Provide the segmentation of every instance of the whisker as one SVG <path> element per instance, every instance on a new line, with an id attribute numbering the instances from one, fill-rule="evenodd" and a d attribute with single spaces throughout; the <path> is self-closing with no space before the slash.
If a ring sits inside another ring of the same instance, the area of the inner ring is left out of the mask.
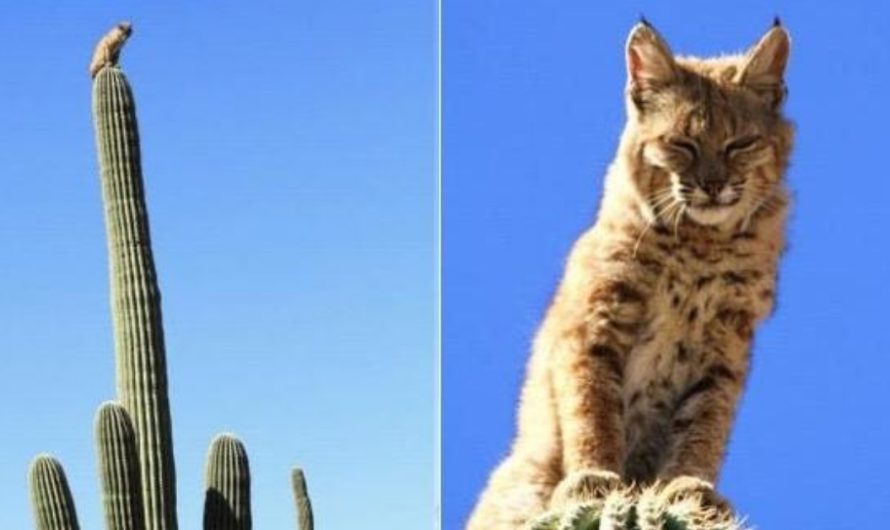
<path id="1" fill-rule="evenodd" d="M 636 257 L 644 239 L 655 223 L 660 222 L 660 218 L 677 204 L 671 184 L 662 188 L 657 189 L 643 196 L 644 200 L 651 209 L 654 215 L 653 219 L 647 220 L 645 225 L 635 240 L 632 252 L 632 258 Z"/>
<path id="2" fill-rule="evenodd" d="M 680 222 L 683 215 L 685 213 L 686 205 L 679 202 L 680 206 L 677 211 L 674 222 L 674 236 L 676 241 L 679 241 L 679 237 L 678 233 L 679 227 Z"/>
<path id="3" fill-rule="evenodd" d="M 659 212 L 659 216 L 661 221 L 668 221 L 675 207 L 677 207 L 680 201 L 674 200 L 669 203 L 665 205 L 663 209 Z"/>
<path id="4" fill-rule="evenodd" d="M 670 226 L 671 222 L 675 212 L 680 209 L 683 203 L 679 200 L 675 200 L 666 206 L 665 206 L 663 210 L 659 212 L 659 215 L 657 221 L 662 224 Z"/>
<path id="5" fill-rule="evenodd" d="M 753 218 L 757 213 L 764 210 L 770 212 L 775 205 L 774 202 L 778 200 L 777 194 L 778 186 L 772 182 L 765 184 L 756 184 L 755 193 L 761 196 L 747 214 L 741 226 L 741 230 L 747 231 Z"/>
<path id="6" fill-rule="evenodd" d="M 676 200 L 674 195 L 670 186 L 656 190 L 645 196 L 645 201 L 657 219 L 662 215 L 665 206 Z"/>
<path id="7" fill-rule="evenodd" d="M 645 197 L 646 202 L 650 203 L 657 202 L 661 201 L 672 196 L 673 195 L 670 188 L 666 188 L 652 193 Z"/>
<path id="8" fill-rule="evenodd" d="M 647 222 L 640 234 L 636 240 L 633 249 L 632 254 L 632 258 L 635 259 L 641 244 L 645 236 L 653 225 L 656 220 L 652 220 Z"/>
<path id="9" fill-rule="evenodd" d="M 656 211 L 666 205 L 667 205 L 676 200 L 675 197 L 671 196 L 664 197 L 658 200 L 651 203 L 650 205 L 654 211 Z"/>

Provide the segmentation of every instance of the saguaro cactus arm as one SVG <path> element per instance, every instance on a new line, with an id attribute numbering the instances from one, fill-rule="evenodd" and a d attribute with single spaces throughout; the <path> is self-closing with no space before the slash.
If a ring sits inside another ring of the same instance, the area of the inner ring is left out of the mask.
<path id="1" fill-rule="evenodd" d="M 106 402 L 98 409 L 95 424 L 98 454 L 98 463 L 106 525 L 106 530 L 145 530 L 145 517 L 142 499 L 138 457 L 135 433 L 129 415 L 124 407 L 114 402 Z"/>
<path id="2" fill-rule="evenodd" d="M 133 419 L 139 456 L 146 529 L 151 530 L 176 530 L 176 499 L 171 424 L 168 396 L 165 351 L 159 290 L 151 247 L 148 218 L 143 186 L 139 137 L 133 95 L 125 74 L 116 66 L 105 66 L 98 72 L 93 84 L 93 110 L 104 202 L 110 266 L 118 397 Z"/>
<path id="3" fill-rule="evenodd" d="M 79 530 L 74 504 L 65 473 L 60 462 L 50 455 L 43 454 L 38 456 L 32 461 L 29 472 L 29 481 L 32 505 L 34 513 L 37 530 Z"/>
<path id="4" fill-rule="evenodd" d="M 308 493 L 305 477 L 303 470 L 299 468 L 295 468 L 292 472 L 292 485 L 298 520 L 298 530 L 314 530 L 314 521 L 312 508 Z"/>
<path id="5" fill-rule="evenodd" d="M 252 525 L 250 506 L 250 479 L 249 464 L 246 451 L 242 442 L 231 434 L 220 434 L 212 442 L 208 452 L 205 479 L 204 530 L 250 530 Z"/>

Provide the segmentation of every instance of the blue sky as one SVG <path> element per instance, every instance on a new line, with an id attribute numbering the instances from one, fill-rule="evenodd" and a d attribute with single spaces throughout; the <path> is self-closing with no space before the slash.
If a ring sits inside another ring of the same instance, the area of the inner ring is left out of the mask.
<path id="1" fill-rule="evenodd" d="M 0 527 L 33 528 L 26 486 L 27 465 L 33 455 L 44 450 L 56 454 L 65 464 L 84 529 L 102 526 L 91 422 L 97 405 L 115 394 L 103 218 L 90 112 L 90 84 L 86 70 L 96 39 L 119 19 L 132 18 L 136 30 L 121 59 L 137 97 L 154 249 L 163 293 L 181 528 L 200 528 L 204 456 L 214 434 L 231 430 L 245 440 L 253 473 L 253 511 L 256 528 L 292 528 L 296 524 L 288 471 L 296 464 L 305 468 L 320 528 L 348 528 L 360 520 L 375 527 L 412 530 L 433 526 L 433 485 L 435 304 L 436 5 L 424 1 L 232 2 L 118 2 L 62 3 L 43 0 L 6 6 L 0 25 L 0 126 L 3 191 L 0 201 L 0 352 L 0 417 L 3 423 L 0 462 Z"/>
<path id="2" fill-rule="evenodd" d="M 888 107 L 890 8 L 878 2 L 592 2 L 585 0 L 504 3 L 491 0 L 449 0 L 444 11 L 443 253 L 444 529 L 459 529 L 490 470 L 506 452 L 513 430 L 515 404 L 530 341 L 561 273 L 563 261 L 574 239 L 593 220 L 605 168 L 613 156 L 623 122 L 624 44 L 628 31 L 643 12 L 679 53 L 705 55 L 747 49 L 768 27 L 774 15 L 780 15 L 792 35 L 787 112 L 798 125 L 797 142 L 789 177 L 796 201 L 790 227 L 791 245 L 782 265 L 777 313 L 757 334 L 752 373 L 732 440 L 720 487 L 759 528 L 866 528 L 889 517 L 890 427 L 887 418 L 890 337 L 884 332 L 890 287 L 887 282 L 886 205 L 890 185 L 886 173 Z"/>

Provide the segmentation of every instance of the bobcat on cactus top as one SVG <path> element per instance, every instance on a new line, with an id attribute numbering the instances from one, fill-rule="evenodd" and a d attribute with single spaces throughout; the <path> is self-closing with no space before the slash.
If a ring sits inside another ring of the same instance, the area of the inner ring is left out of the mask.
<path id="1" fill-rule="evenodd" d="M 121 22 L 116 25 L 107 33 L 102 38 L 96 46 L 89 68 L 91 78 L 95 78 L 99 71 L 106 65 L 116 65 L 119 59 L 120 52 L 123 46 L 132 33 L 132 24 L 128 22 Z"/>
<path id="2" fill-rule="evenodd" d="M 467 526 L 473 530 L 508 530 L 522 528 L 544 512 L 590 501 L 624 485 L 663 482 L 675 494 L 692 491 L 714 505 L 727 506 L 713 490 L 722 462 L 737 403 L 746 380 L 753 330 L 773 309 L 778 261 L 785 246 L 785 220 L 789 202 L 783 178 L 792 146 L 793 128 L 780 111 L 786 94 L 783 76 L 790 49 L 790 38 L 778 21 L 747 53 L 706 59 L 674 56 L 661 36 L 645 20 L 632 29 L 626 44 L 628 120 L 614 161 L 608 171 L 597 221 L 577 241 L 569 257 L 562 282 L 535 339 L 520 402 L 517 434 L 510 455 L 496 468 Z"/>

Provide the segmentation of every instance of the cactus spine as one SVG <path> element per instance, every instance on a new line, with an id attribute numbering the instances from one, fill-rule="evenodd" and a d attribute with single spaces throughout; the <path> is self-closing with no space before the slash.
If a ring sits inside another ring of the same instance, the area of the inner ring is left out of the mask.
<path id="1" fill-rule="evenodd" d="M 98 453 L 99 470 L 107 530 L 144 530 L 145 525 L 135 433 L 129 415 L 124 407 L 114 402 L 106 402 L 98 410 L 95 425 Z"/>
<path id="2" fill-rule="evenodd" d="M 31 498 L 37 530 L 79 530 L 74 503 L 62 465 L 53 456 L 43 454 L 36 457 L 30 466 L 29 479 Z"/>
<path id="3" fill-rule="evenodd" d="M 292 485 L 298 520 L 298 530 L 314 530 L 314 523 L 311 503 L 308 495 L 307 486 L 303 470 L 299 468 L 295 468 L 292 472 Z"/>
<path id="4" fill-rule="evenodd" d="M 127 78 L 118 67 L 106 66 L 96 77 L 93 87 L 93 108 L 102 183 L 110 265 L 118 397 L 133 419 L 139 457 L 146 528 L 150 530 L 176 530 L 176 496 L 170 412 L 168 401 L 166 364 L 159 292 L 151 248 L 147 213 L 142 178 L 139 139 L 134 100 Z"/>
<path id="5" fill-rule="evenodd" d="M 247 454 L 243 443 L 232 434 L 220 434 L 212 441 L 207 458 L 205 478 L 204 530 L 251 530 L 250 491 L 250 475 Z"/>

